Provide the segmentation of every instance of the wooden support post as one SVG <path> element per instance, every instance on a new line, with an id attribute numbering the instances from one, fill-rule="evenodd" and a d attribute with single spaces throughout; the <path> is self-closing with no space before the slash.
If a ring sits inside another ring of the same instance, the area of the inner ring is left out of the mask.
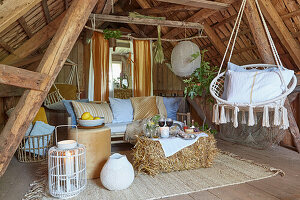
<path id="1" fill-rule="evenodd" d="M 38 111 L 47 94 L 68 56 L 73 46 L 97 1 L 98 0 L 73 0 L 71 7 L 68 10 L 48 48 L 37 70 L 37 72 L 51 76 L 50 77 L 49 81 L 43 82 L 40 87 L 46 89 L 43 91 L 29 90 L 25 91 L 11 115 L 2 132 L 0 135 L 0 176 L 3 175 L 9 163 L 24 135 L 26 130 Z"/>
<path id="2" fill-rule="evenodd" d="M 19 23 L 22 27 L 30 39 L 33 35 L 33 34 L 26 22 L 24 17 L 20 17 L 18 21 Z"/>
<path id="3" fill-rule="evenodd" d="M 272 51 L 268 40 L 262 23 L 254 0 L 248 0 L 246 4 L 245 11 L 244 11 L 249 22 L 249 25 L 251 30 L 257 47 L 261 57 L 262 57 L 263 62 L 267 63 L 268 64 L 273 64 L 275 63 Z"/>
<path id="4" fill-rule="evenodd" d="M 264 29 L 256 6 L 254 0 L 248 0 L 246 6 L 245 13 L 249 22 L 250 28 L 254 36 L 255 42 L 259 52 L 262 58 L 263 62 L 270 64 L 274 64 L 275 62 L 271 48 L 269 43 Z M 300 138 L 299 129 L 295 120 L 290 103 L 286 99 L 285 107 L 287 108 L 288 112 L 289 119 L 290 125 L 289 130 L 291 134 L 292 135 L 297 148 L 298 152 L 300 152 Z"/>
<path id="5" fill-rule="evenodd" d="M 47 0 L 42 0 L 42 5 L 43 9 L 47 24 L 49 24 L 51 22 L 51 18 L 47 2 Z"/>
<path id="6" fill-rule="evenodd" d="M 0 84 L 4 84 L 16 86 L 20 87 L 25 88 L 43 91 L 44 88 L 41 87 L 41 83 L 45 81 L 48 82 L 49 78 L 49 76 L 48 75 L 19 68 L 0 64 Z"/>

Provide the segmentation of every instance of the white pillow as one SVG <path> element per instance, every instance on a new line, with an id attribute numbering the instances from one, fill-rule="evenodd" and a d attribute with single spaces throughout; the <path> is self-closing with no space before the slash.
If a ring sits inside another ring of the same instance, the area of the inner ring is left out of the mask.
<path id="1" fill-rule="evenodd" d="M 231 102 L 240 103 L 250 103 L 250 97 L 252 85 L 253 85 L 252 99 L 252 103 L 256 103 L 272 99 L 282 94 L 284 90 L 284 86 L 281 81 L 279 74 L 279 72 L 269 72 L 261 70 L 254 72 L 235 72 L 230 70 L 227 72 L 228 78 L 228 86 L 226 91 L 227 101 Z M 290 81 L 294 73 L 292 70 L 283 70 L 282 73 L 287 85 Z M 254 86 L 253 84 L 253 80 L 255 76 Z"/>
<path id="2" fill-rule="evenodd" d="M 258 69 L 253 69 L 247 70 L 244 68 L 240 66 L 230 62 L 228 62 L 227 69 L 228 70 L 225 75 L 224 86 L 223 94 L 222 94 L 221 98 L 225 100 L 227 100 L 227 96 L 228 78 L 228 71 L 241 72 L 275 72 L 279 73 L 279 69 L 277 67 L 267 68 L 262 70 Z M 286 84 L 288 85 L 292 78 L 294 74 L 294 71 L 292 70 L 285 69 L 281 68 L 283 76 L 284 79 Z"/>

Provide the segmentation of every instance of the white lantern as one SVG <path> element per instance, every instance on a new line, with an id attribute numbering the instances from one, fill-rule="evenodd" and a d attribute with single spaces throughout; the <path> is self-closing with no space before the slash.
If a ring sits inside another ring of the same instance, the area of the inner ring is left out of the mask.
<path id="1" fill-rule="evenodd" d="M 67 126 L 69 125 L 63 125 L 55 127 L 56 141 L 57 145 L 49 149 L 48 154 L 48 168 L 49 190 L 50 194 L 55 197 L 62 199 L 70 198 L 78 195 L 81 191 L 85 189 L 87 183 L 86 172 L 86 149 L 84 145 L 78 143 L 74 140 L 66 140 L 57 142 L 57 127 Z M 77 132 L 77 139 L 78 137 L 78 130 Z"/>
<path id="2" fill-rule="evenodd" d="M 172 67 L 171 70 L 178 76 L 183 77 L 190 76 L 196 69 L 200 67 L 201 61 L 200 49 L 199 48 L 195 43 L 188 41 L 184 41 L 177 44 L 172 51 L 171 58 L 171 63 Z M 194 54 L 199 54 L 199 56 L 195 59 L 191 56 Z"/>

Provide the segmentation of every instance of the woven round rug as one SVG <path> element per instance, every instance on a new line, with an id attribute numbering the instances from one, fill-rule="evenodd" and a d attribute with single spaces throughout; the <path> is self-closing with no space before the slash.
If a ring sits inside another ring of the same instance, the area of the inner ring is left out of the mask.
<path id="1" fill-rule="evenodd" d="M 282 170 L 273 168 L 247 160 L 241 158 L 228 152 L 220 152 L 210 168 L 201 168 L 193 170 L 189 170 L 158 174 L 154 177 L 144 174 L 137 174 L 133 183 L 128 189 L 117 191 L 109 191 L 102 186 L 100 179 L 96 179 L 88 180 L 86 189 L 77 196 L 71 199 L 78 200 L 96 199 L 111 200 L 115 199 L 122 200 L 137 200 L 156 199 L 185 194 L 232 185 L 268 178 L 279 174 L 283 176 L 285 174 Z M 33 189 L 26 194 L 24 198 L 30 199 L 33 197 L 44 200 L 55 199 L 48 194 L 47 187 L 47 166 L 39 172 L 42 178 L 32 185 Z"/>

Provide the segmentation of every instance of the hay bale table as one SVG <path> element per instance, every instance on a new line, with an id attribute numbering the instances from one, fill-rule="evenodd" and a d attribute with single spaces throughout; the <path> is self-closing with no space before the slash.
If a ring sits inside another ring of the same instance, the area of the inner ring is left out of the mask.
<path id="1" fill-rule="evenodd" d="M 86 149 L 86 162 L 87 178 L 89 179 L 98 178 L 100 177 L 100 173 L 103 166 L 109 157 L 111 153 L 111 129 L 105 126 L 101 128 L 91 129 L 78 129 L 78 142 L 81 144 L 85 145 Z M 77 129 L 73 128 L 69 130 L 69 133 L 68 138 L 74 140 L 76 140 L 76 130 Z"/>
<path id="2" fill-rule="evenodd" d="M 162 172 L 166 172 L 186 170 L 199 168 L 203 167 L 206 168 L 211 166 L 214 159 L 217 153 L 216 143 L 215 139 L 212 134 L 208 134 L 208 137 L 201 137 L 193 144 L 179 151 L 172 156 L 166 157 L 159 141 L 155 141 L 149 138 L 143 137 L 139 137 L 135 146 L 133 150 L 133 165 L 135 169 L 139 172 L 144 172 L 149 175 L 153 176 L 158 174 Z"/>

